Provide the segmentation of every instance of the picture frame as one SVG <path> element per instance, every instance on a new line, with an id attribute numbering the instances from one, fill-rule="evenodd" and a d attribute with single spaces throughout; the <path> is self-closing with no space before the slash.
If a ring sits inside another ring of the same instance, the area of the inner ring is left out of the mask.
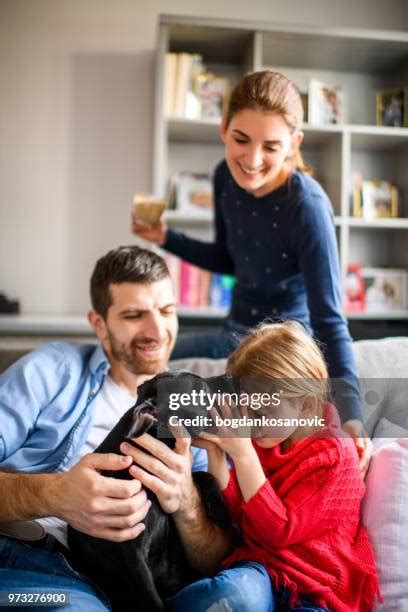
<path id="1" fill-rule="evenodd" d="M 230 80 L 225 77 L 216 76 L 211 73 L 197 74 L 195 88 L 196 94 L 200 103 L 202 119 L 221 119 L 226 110 L 231 88 Z"/>
<path id="2" fill-rule="evenodd" d="M 308 122 L 311 124 L 319 124 L 324 125 L 345 123 L 345 94 L 341 85 L 333 85 L 325 83 L 316 79 L 311 79 L 309 85 L 308 108 Z"/>
<path id="3" fill-rule="evenodd" d="M 382 268 L 374 268 L 366 267 L 361 270 L 365 291 L 365 312 L 388 312 L 407 309 L 407 273 L 405 269 Z"/>
<path id="4" fill-rule="evenodd" d="M 376 122 L 377 126 L 397 127 L 408 127 L 408 88 L 400 87 L 392 89 L 380 91 L 376 92 Z"/>
<path id="5" fill-rule="evenodd" d="M 363 180 L 361 183 L 361 216 L 367 220 L 371 220 L 381 218 L 394 218 L 398 217 L 398 202 L 399 196 L 397 187 L 388 181 L 378 180 Z"/>
<path id="6" fill-rule="evenodd" d="M 213 188 L 210 175 L 205 173 L 198 173 L 190 171 L 184 171 L 177 174 L 172 177 L 170 190 L 171 194 L 170 201 L 174 204 L 174 209 L 187 215 L 192 218 L 197 217 L 211 219 L 213 214 Z"/>

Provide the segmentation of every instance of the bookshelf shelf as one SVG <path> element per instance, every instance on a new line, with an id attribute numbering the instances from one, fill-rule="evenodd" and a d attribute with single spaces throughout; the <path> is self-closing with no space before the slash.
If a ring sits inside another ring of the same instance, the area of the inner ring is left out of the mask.
<path id="1" fill-rule="evenodd" d="M 220 121 L 217 119 L 197 120 L 193 119 L 171 118 L 167 118 L 167 125 L 169 140 L 176 142 L 184 142 L 195 143 L 199 142 L 220 143 L 220 138 L 219 133 Z"/>
<path id="2" fill-rule="evenodd" d="M 157 195 L 165 195 L 170 176 L 185 171 L 211 173 L 223 155 L 223 148 L 219 134 L 220 119 L 199 120 L 165 116 L 164 81 L 166 52 L 201 54 L 204 65 L 216 75 L 228 78 L 232 86 L 248 71 L 266 67 L 282 71 L 297 83 L 301 92 L 307 92 L 311 78 L 342 86 L 346 99 L 345 123 L 322 125 L 305 123 L 303 149 L 305 162 L 313 168 L 315 176 L 322 183 L 332 202 L 339 249 L 342 278 L 346 280 L 348 265 L 352 263 L 368 267 L 408 269 L 408 128 L 376 126 L 376 92 L 403 86 L 408 83 L 408 33 L 402 32 L 348 28 L 323 28 L 215 19 L 163 15 L 160 20 L 157 70 L 153 189 Z M 400 191 L 398 218 L 379 218 L 370 221 L 350 216 L 352 208 L 353 176 L 359 172 L 366 181 L 380 180 L 394 183 Z M 169 225 L 180 228 L 196 238 L 209 239 L 213 221 L 206 215 L 186 216 L 178 211 L 168 211 L 166 215 Z M 349 319 L 369 320 L 408 319 L 408 311 L 391 311 L 378 313 L 355 313 L 348 315 Z M 224 316 L 225 311 L 191 310 L 182 308 L 182 316 Z"/>
<path id="3" fill-rule="evenodd" d="M 351 313 L 347 314 L 347 320 L 368 320 L 408 320 L 408 310 L 394 310 L 396 311 L 378 312 L 371 312 L 355 313 Z"/>
<path id="4" fill-rule="evenodd" d="M 368 220 L 359 218 L 350 217 L 344 221 L 349 227 L 354 228 L 366 229 L 369 230 L 373 228 L 379 229 L 390 230 L 399 230 L 403 229 L 408 230 L 408 219 L 404 218 L 400 218 L 386 219 L 385 218 L 373 220 Z"/>
<path id="5" fill-rule="evenodd" d="M 227 309 L 219 308 L 195 308 L 179 307 L 178 312 L 179 316 L 185 318 L 205 318 L 222 319 L 227 315 L 228 311 Z"/>

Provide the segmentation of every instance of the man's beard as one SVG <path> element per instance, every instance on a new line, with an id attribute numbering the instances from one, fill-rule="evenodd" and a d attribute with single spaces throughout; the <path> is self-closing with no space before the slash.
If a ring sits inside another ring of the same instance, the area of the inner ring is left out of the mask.
<path id="1" fill-rule="evenodd" d="M 127 345 L 117 340 L 110 330 L 107 331 L 110 344 L 110 351 L 113 358 L 124 366 L 129 371 L 136 375 L 147 375 L 159 373 L 166 368 L 172 347 L 172 343 L 167 338 L 159 343 L 154 341 L 139 339 L 134 339 L 131 343 Z M 138 347 L 147 348 L 151 347 L 153 349 L 161 347 L 164 341 L 167 345 L 167 351 L 161 357 L 155 358 L 144 357 L 137 350 Z"/>

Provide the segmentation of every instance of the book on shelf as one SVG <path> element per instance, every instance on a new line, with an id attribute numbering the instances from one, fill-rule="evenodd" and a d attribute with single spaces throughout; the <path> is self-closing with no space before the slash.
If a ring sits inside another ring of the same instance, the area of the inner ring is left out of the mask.
<path id="1" fill-rule="evenodd" d="M 165 116 L 169 117 L 174 115 L 175 108 L 176 84 L 177 75 L 178 57 L 177 53 L 169 52 L 165 54 L 164 75 L 164 101 L 165 109 L 164 107 Z"/>
<path id="2" fill-rule="evenodd" d="M 397 187 L 389 181 L 383 180 L 363 180 L 360 172 L 353 172 L 353 216 L 371 220 L 382 218 L 397 218 L 399 213 L 399 192 Z"/>
<path id="3" fill-rule="evenodd" d="M 340 85 L 330 85 L 316 79 L 311 79 L 309 84 L 308 107 L 308 120 L 310 124 L 324 125 L 345 123 L 345 95 L 343 89 Z"/>
<path id="4" fill-rule="evenodd" d="M 232 293 L 235 282 L 233 277 L 226 275 L 213 274 L 182 260 L 176 256 L 165 252 L 164 256 L 174 285 L 176 298 L 178 305 L 190 309 L 223 309 L 227 310 L 230 306 L 232 298 Z"/>
<path id="5" fill-rule="evenodd" d="M 193 217 L 205 217 L 212 218 L 213 200 L 213 188 L 210 175 L 205 173 L 199 173 L 188 171 L 182 171 L 172 176 L 170 180 L 169 191 L 169 208 Z"/>

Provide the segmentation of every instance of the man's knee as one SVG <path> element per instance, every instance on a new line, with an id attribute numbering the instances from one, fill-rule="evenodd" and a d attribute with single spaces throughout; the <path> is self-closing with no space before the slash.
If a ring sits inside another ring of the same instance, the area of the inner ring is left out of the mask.
<path id="1" fill-rule="evenodd" d="M 234 568 L 221 573 L 213 580 L 219 580 L 223 583 L 219 587 L 220 598 L 208 608 L 208 612 L 253 612 L 254 609 L 258 612 L 273 612 L 274 606 L 274 602 L 272 589 L 269 577 L 265 569 L 258 564 L 251 564 L 244 567 Z"/>

